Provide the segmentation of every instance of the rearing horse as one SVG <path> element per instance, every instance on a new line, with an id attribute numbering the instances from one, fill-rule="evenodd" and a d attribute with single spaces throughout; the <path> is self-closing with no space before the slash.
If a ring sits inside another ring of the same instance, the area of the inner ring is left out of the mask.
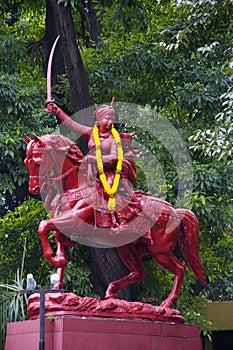
<path id="1" fill-rule="evenodd" d="M 95 227 L 95 188 L 87 185 L 87 175 L 85 171 L 80 172 L 84 157 L 77 145 L 62 135 L 46 135 L 39 137 L 33 134 L 33 140 L 25 135 L 27 146 L 25 163 L 28 167 L 30 175 L 29 192 L 36 194 L 45 194 L 44 200 L 46 208 L 50 211 L 50 219 L 41 221 L 38 230 L 42 244 L 43 254 L 57 270 L 60 278 L 55 288 L 62 288 L 64 275 L 64 269 L 67 264 L 66 253 L 68 248 L 79 243 L 85 243 L 85 239 L 94 246 L 107 242 L 107 247 L 111 241 L 113 246 L 117 246 L 120 257 L 130 271 L 129 275 L 111 283 L 107 289 L 105 298 L 116 298 L 116 292 L 124 287 L 137 282 L 145 278 L 146 274 L 141 260 L 144 255 L 150 254 L 153 259 L 165 269 L 173 273 L 175 277 L 170 295 L 162 302 L 161 307 L 171 307 L 178 299 L 186 266 L 173 255 L 174 248 L 178 244 L 186 261 L 202 285 L 206 284 L 203 267 L 200 260 L 198 243 L 199 223 L 194 213 L 185 209 L 175 209 L 168 203 L 154 196 L 141 195 L 141 206 L 150 210 L 153 215 L 153 223 L 143 210 L 133 221 L 128 223 L 129 231 L 124 245 L 118 246 L 119 235 L 111 236 L 110 229 L 99 229 Z M 54 231 L 57 244 L 57 251 L 55 256 L 48 239 L 49 231 Z"/>

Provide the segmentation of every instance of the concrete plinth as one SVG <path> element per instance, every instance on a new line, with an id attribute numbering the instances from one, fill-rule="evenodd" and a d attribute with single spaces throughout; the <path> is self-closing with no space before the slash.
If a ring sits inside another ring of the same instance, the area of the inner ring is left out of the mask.
<path id="1" fill-rule="evenodd" d="M 57 316 L 53 318 L 45 320 L 45 350 L 145 350 L 201 350 L 202 346 L 198 327 L 189 325 L 129 319 L 95 318 L 64 316 Z M 12 323 L 7 325 L 7 334 L 5 350 L 35 350 L 39 349 L 39 337 L 40 331 L 39 319 Z"/>

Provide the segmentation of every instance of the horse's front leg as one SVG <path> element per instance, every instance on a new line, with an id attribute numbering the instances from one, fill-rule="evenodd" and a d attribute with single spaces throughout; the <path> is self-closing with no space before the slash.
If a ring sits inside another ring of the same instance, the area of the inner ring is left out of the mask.
<path id="1" fill-rule="evenodd" d="M 66 265 L 67 259 L 66 261 L 67 249 L 64 245 L 57 241 L 57 250 L 56 255 L 54 259 L 58 258 L 61 259 L 65 259 L 65 263 Z M 61 289 L 63 288 L 64 276 L 65 268 L 63 267 L 59 267 L 57 270 L 57 274 L 59 278 L 56 284 L 54 284 L 53 289 Z"/>
<path id="2" fill-rule="evenodd" d="M 52 220 L 44 220 L 42 221 L 41 221 L 38 228 L 38 232 L 40 237 L 44 256 L 55 268 L 63 268 L 67 265 L 66 256 L 67 255 L 62 252 L 61 254 L 61 247 L 58 246 L 58 250 L 56 256 L 54 256 L 54 252 L 51 247 L 50 243 L 48 239 L 48 232 L 57 230 Z"/>
<path id="3" fill-rule="evenodd" d="M 57 247 L 56 255 L 54 258 L 54 259 L 57 263 L 59 260 L 59 264 L 63 266 L 66 266 L 67 264 L 67 247 L 66 247 L 60 242 L 56 239 Z M 64 275 L 65 267 L 59 267 L 56 272 L 59 277 L 59 279 L 57 283 L 53 286 L 53 289 L 62 289 L 63 287 Z"/>

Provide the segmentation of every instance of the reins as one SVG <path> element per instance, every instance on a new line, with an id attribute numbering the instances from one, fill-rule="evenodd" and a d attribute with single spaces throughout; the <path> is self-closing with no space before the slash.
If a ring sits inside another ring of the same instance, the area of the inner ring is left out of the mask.
<path id="1" fill-rule="evenodd" d="M 68 176 L 73 172 L 77 170 L 79 166 L 79 164 L 77 164 L 73 166 L 65 172 L 60 175 L 56 177 L 49 175 L 48 156 L 46 159 L 46 165 L 45 167 L 47 171 L 47 174 L 43 175 L 31 175 L 29 176 L 30 180 L 37 180 L 43 184 L 40 187 L 40 193 L 43 193 L 46 187 L 47 194 L 45 198 L 45 205 L 48 210 L 53 210 L 56 208 L 56 204 L 55 206 L 51 206 L 54 183 L 55 184 L 64 179 Z M 49 155 L 52 159 L 54 165 L 57 161 L 52 156 L 50 153 Z M 44 151 L 46 151 L 46 148 L 44 148 Z"/>
<path id="2" fill-rule="evenodd" d="M 79 166 L 80 165 L 75 165 L 64 173 L 55 178 L 48 176 L 45 182 L 42 184 L 41 191 L 42 192 L 45 185 L 49 186 L 48 187 L 48 193 L 45 199 L 45 202 L 46 208 L 50 209 L 48 210 L 53 210 L 57 207 L 51 205 L 51 201 L 53 189 L 54 184 L 64 179 L 77 169 Z"/>

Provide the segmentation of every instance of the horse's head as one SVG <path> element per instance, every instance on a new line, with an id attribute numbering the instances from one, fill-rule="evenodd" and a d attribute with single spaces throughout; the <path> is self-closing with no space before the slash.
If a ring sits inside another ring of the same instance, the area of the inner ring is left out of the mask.
<path id="1" fill-rule="evenodd" d="M 44 140 L 32 133 L 33 139 L 31 139 L 26 135 L 24 135 L 24 138 L 27 143 L 26 157 L 24 161 L 28 168 L 30 176 L 29 187 L 29 192 L 36 194 L 40 194 L 41 192 L 42 183 L 46 180 L 53 166 L 52 157 L 48 162 L 48 153 L 51 152 L 51 146 L 48 146 Z"/>
<path id="2" fill-rule="evenodd" d="M 32 133 L 33 137 L 31 140 L 27 135 L 23 135 L 27 143 L 26 158 L 24 162 L 28 167 L 30 175 L 29 192 L 37 194 L 51 190 L 54 184 L 58 185 L 60 189 L 60 192 L 69 188 L 78 187 L 78 176 L 75 175 L 76 170 L 77 172 L 84 157 L 82 153 L 75 143 L 62 135 L 58 135 L 52 134 L 39 137 Z"/>

